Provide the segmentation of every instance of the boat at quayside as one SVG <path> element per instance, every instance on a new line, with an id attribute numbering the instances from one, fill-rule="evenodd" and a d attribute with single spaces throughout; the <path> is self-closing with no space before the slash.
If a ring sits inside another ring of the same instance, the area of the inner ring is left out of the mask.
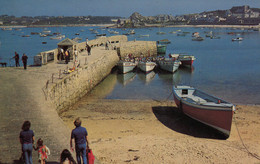
<path id="1" fill-rule="evenodd" d="M 196 58 L 192 55 L 180 54 L 170 54 L 169 56 L 172 58 L 174 58 L 180 61 L 181 61 L 181 65 L 186 66 L 192 66 L 193 63 Z"/>
<path id="2" fill-rule="evenodd" d="M 119 70 L 119 72 L 125 74 L 123 73 L 127 73 L 133 71 L 133 70 L 136 66 L 137 64 L 135 62 L 127 61 L 120 60 L 117 64 L 117 66 Z"/>
<path id="3" fill-rule="evenodd" d="M 174 73 L 179 67 L 181 63 L 179 60 L 175 60 L 170 58 L 165 58 L 167 59 L 159 60 L 158 59 L 158 64 L 160 67 L 160 68 L 169 72 Z"/>
<path id="4" fill-rule="evenodd" d="M 137 65 L 140 70 L 147 73 L 150 72 L 155 68 L 156 64 L 157 63 L 153 62 L 142 61 L 137 64 L 139 65 Z"/>

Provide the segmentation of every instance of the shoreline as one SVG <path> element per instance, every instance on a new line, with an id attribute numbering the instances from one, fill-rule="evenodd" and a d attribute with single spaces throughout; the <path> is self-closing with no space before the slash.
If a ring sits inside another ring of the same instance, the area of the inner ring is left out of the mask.
<path id="1" fill-rule="evenodd" d="M 141 28 L 158 27 L 181 27 L 186 28 L 184 27 L 205 28 L 243 28 L 252 29 L 256 29 L 260 28 L 260 25 L 171 25 L 153 24 L 146 24 L 145 26 L 135 27 L 132 28 Z M 16 25 L 11 25 L 7 26 L 1 25 L 0 28 L 25 28 L 42 27 L 93 27 L 95 26 L 112 28 L 116 28 L 118 27 L 113 27 L 117 25 L 115 24 L 71 24 L 67 25 L 30 25 L 26 26 L 20 25 L 14 26 Z M 122 27 L 120 28 L 125 28 L 123 27 Z"/>

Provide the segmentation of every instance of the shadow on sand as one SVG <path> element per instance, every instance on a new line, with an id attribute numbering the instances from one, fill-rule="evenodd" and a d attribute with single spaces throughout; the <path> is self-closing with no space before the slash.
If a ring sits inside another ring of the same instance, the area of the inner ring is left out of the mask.
<path id="1" fill-rule="evenodd" d="M 225 137 L 220 133 L 214 129 L 203 124 L 197 121 L 190 118 L 182 113 L 179 109 L 175 107 L 163 106 L 154 106 L 156 107 L 152 107 L 153 112 L 159 121 L 167 127 L 177 132 L 181 133 L 200 138 L 220 139 L 225 139 Z"/>
<path id="2" fill-rule="evenodd" d="M 13 164 L 23 164 L 25 163 L 21 160 L 14 160 Z M 46 161 L 46 164 L 59 164 L 59 162 Z M 4 164 L 5 163 L 1 163 L 0 161 L 0 164 Z"/>

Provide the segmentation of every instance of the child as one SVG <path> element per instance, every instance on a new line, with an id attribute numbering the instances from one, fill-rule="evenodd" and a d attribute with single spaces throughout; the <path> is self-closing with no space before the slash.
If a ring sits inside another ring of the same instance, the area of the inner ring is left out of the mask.
<path id="1" fill-rule="evenodd" d="M 34 150 L 38 150 L 38 153 L 39 163 L 44 164 L 45 164 L 46 160 L 48 157 L 49 154 L 50 156 L 50 151 L 48 147 L 45 145 L 43 145 L 43 141 L 40 137 L 37 142 L 37 147 L 35 148 L 34 146 Z"/>

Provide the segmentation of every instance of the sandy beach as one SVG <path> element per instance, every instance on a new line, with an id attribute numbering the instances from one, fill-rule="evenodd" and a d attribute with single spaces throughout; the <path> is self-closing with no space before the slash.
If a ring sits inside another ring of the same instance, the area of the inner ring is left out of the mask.
<path id="1" fill-rule="evenodd" d="M 71 130 L 74 128 L 73 121 L 76 117 L 81 117 L 83 126 L 87 128 L 89 135 L 90 147 L 98 160 L 102 163 L 166 163 L 246 163 L 259 163 L 260 145 L 260 122 L 259 120 L 260 110 L 259 106 L 238 105 L 234 115 L 231 134 L 227 140 L 220 139 L 221 135 L 214 130 L 183 115 L 176 107 L 174 101 L 160 101 L 146 100 L 142 101 L 130 100 L 108 100 L 85 97 L 76 104 L 71 110 L 63 112 L 60 116 Z M 239 133 L 243 141 L 240 140 Z M 246 147 L 243 146 L 243 142 Z"/>

